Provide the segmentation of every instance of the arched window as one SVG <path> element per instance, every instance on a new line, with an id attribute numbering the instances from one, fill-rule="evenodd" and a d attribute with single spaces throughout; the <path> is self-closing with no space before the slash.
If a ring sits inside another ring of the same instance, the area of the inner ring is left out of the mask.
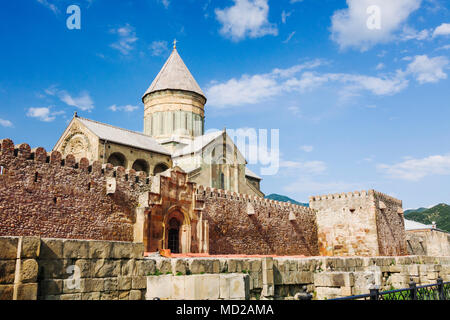
<path id="1" fill-rule="evenodd" d="M 126 167 L 126 159 L 124 155 L 121 153 L 118 152 L 111 154 L 107 162 L 111 164 L 115 167 L 119 166 Z"/>
<path id="2" fill-rule="evenodd" d="M 156 166 L 155 167 L 153 173 L 155 175 L 156 175 L 165 171 L 169 169 L 168 166 L 162 163 L 161 163 Z"/>
<path id="3" fill-rule="evenodd" d="M 140 159 L 139 159 L 135 161 L 132 167 L 132 169 L 133 169 L 138 172 L 141 171 L 142 171 L 148 174 L 149 172 L 149 167 L 147 161 Z"/>

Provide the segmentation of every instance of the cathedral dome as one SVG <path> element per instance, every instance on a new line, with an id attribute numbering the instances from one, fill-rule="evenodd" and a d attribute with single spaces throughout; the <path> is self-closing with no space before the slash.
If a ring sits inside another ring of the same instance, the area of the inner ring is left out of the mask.
<path id="1" fill-rule="evenodd" d="M 175 47 L 173 51 L 159 73 L 143 96 L 143 99 L 149 94 L 159 91 L 168 90 L 181 90 L 196 93 L 203 97 L 206 101 L 205 95 L 187 67 L 178 53 Z"/>

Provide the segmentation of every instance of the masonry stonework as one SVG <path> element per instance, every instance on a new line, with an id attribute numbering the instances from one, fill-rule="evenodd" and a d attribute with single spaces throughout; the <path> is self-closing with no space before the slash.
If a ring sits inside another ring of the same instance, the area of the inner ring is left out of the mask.
<path id="1" fill-rule="evenodd" d="M 210 254 L 248 254 L 297 255 L 314 256 L 319 254 L 317 243 L 317 227 L 315 211 L 305 207 L 286 203 L 282 203 L 266 199 L 215 189 L 199 187 L 197 191 L 197 198 L 204 201 L 203 217 L 209 222 Z"/>

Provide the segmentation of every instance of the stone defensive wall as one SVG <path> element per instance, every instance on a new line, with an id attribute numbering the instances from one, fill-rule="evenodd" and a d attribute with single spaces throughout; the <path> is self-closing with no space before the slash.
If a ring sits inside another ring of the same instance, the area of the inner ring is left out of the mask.
<path id="1" fill-rule="evenodd" d="M 145 257 L 143 244 L 139 243 L 88 240 L 47 239 L 36 237 L 0 237 L 0 300 L 135 300 L 172 299 L 183 300 L 224 299 L 252 300 L 265 299 L 295 299 L 299 293 L 308 292 L 316 299 L 320 300 L 351 295 L 368 293 L 371 286 L 376 285 L 382 290 L 407 288 L 411 279 L 420 285 L 436 283 L 438 277 L 450 282 L 450 257 L 411 256 L 395 257 L 309 257 L 305 258 L 283 257 L 244 257 L 166 258 L 156 255 Z"/>
<path id="2" fill-rule="evenodd" d="M 150 189 L 149 180 L 144 173 L 113 166 L 109 164 L 103 165 L 97 161 L 90 163 L 85 157 L 77 163 L 73 154 L 63 158 L 57 150 L 49 153 L 43 148 L 32 149 L 26 144 L 15 145 L 10 139 L 0 140 L 0 236 L 37 236 L 59 238 L 133 241 L 133 226 L 135 222 L 135 209 L 138 205 L 139 196 L 143 190 Z"/>
<path id="3" fill-rule="evenodd" d="M 210 254 L 282 255 L 294 255 L 315 256 L 319 254 L 317 243 L 317 234 L 316 211 L 306 207 L 293 204 L 275 201 L 254 196 L 239 194 L 227 191 L 199 186 L 197 190 L 197 200 L 205 203 L 202 211 L 203 217 L 209 223 Z"/>
<path id="4" fill-rule="evenodd" d="M 401 201 L 374 190 L 370 190 L 310 197 L 310 208 L 317 210 L 318 238 L 320 255 L 328 256 L 347 256 L 406 255 L 407 251 L 403 212 Z"/>

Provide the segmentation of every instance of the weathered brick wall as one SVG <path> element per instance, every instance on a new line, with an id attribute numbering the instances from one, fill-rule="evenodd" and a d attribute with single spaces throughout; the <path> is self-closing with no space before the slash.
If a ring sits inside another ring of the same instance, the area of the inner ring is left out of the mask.
<path id="1" fill-rule="evenodd" d="M 312 197 L 310 199 L 310 207 L 317 210 L 318 238 L 320 254 L 326 256 L 355 256 L 359 255 L 366 256 L 374 256 L 378 255 L 378 247 L 377 232 L 375 208 L 372 197 L 368 192 L 362 192 L 346 193 Z"/>
<path id="2" fill-rule="evenodd" d="M 319 240 L 319 248 L 321 255 L 332 256 L 376 256 L 407 255 L 402 205 L 401 201 L 373 190 L 359 192 L 347 193 L 310 197 L 310 207 L 318 211 L 317 217 Z"/>
<path id="3" fill-rule="evenodd" d="M 406 235 L 402 205 L 402 201 L 376 191 L 372 190 L 376 208 L 376 222 L 378 237 L 378 241 L 379 255 L 385 256 L 402 255 L 408 255 L 406 243 Z"/>
<path id="4" fill-rule="evenodd" d="M 205 189 L 200 186 L 197 191 L 197 198 L 204 201 L 203 218 L 209 222 L 209 232 L 210 254 L 265 254 L 318 256 L 317 237 L 316 212 L 308 208 L 247 195 L 238 194 L 210 188 Z"/>
<path id="5" fill-rule="evenodd" d="M 62 159 L 59 152 L 48 153 L 42 148 L 31 149 L 27 144 L 15 146 L 10 139 L 0 140 L 0 164 L 3 168 L 0 177 L 0 236 L 36 236 L 60 238 L 133 241 L 133 224 L 135 220 L 135 211 L 140 191 L 148 187 L 149 181 L 142 172 L 137 174 L 134 170 L 125 171 L 122 167 L 113 168 L 111 164 L 103 165 L 99 162 L 90 163 L 86 158 L 77 163 L 71 154 Z M 114 194 L 107 195 L 106 190 L 107 178 L 116 176 L 117 188 Z"/>

